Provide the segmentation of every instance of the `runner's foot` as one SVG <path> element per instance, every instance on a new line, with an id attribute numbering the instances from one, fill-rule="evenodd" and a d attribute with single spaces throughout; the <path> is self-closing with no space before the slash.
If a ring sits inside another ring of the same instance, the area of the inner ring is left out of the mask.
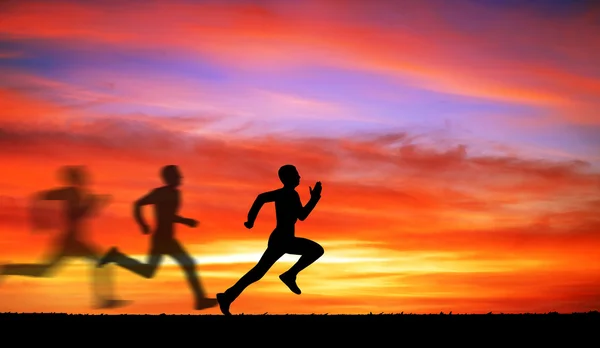
<path id="1" fill-rule="evenodd" d="M 97 304 L 96 308 L 99 309 L 111 309 L 118 308 L 126 306 L 132 302 L 132 301 L 127 300 L 109 299 L 104 299 L 106 300 L 102 300 Z"/>
<path id="2" fill-rule="evenodd" d="M 231 301 L 226 297 L 228 296 L 224 293 L 218 293 L 216 296 L 221 312 L 225 315 L 231 315 L 229 308 L 231 304 Z"/>
<path id="3" fill-rule="evenodd" d="M 300 295 L 301 291 L 299 287 L 297 286 L 296 281 L 296 276 L 290 275 L 289 275 L 285 273 L 279 276 L 279 277 L 284 284 L 294 293 Z"/>
<path id="4" fill-rule="evenodd" d="M 215 307 L 218 303 L 217 299 L 211 298 L 203 298 L 198 300 L 197 300 L 196 304 L 194 308 L 197 310 L 201 310 L 213 307 Z"/>

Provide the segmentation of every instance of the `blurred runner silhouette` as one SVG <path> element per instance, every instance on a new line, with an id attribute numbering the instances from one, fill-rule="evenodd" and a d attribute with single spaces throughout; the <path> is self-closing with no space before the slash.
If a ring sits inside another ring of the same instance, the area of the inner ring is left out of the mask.
<path id="1" fill-rule="evenodd" d="M 216 306 L 216 299 L 207 298 L 196 273 L 196 265 L 194 260 L 174 237 L 174 224 L 178 223 L 193 227 L 197 227 L 197 220 L 182 217 L 176 214 L 180 207 L 180 192 L 178 188 L 181 184 L 182 175 L 176 165 L 168 165 L 162 168 L 161 173 L 165 186 L 154 189 L 145 196 L 136 201 L 134 205 L 135 218 L 144 234 L 150 234 L 150 228 L 143 218 L 141 212 L 141 207 L 145 205 L 154 205 L 157 225 L 151 240 L 151 245 L 147 264 L 142 263 L 121 253 L 115 246 L 98 262 L 98 268 L 106 264 L 112 262 L 145 278 L 153 278 L 163 256 L 168 254 L 180 264 L 184 271 L 195 298 L 195 309 L 200 310 Z"/>
<path id="2" fill-rule="evenodd" d="M 296 282 L 296 278 L 299 273 L 318 259 L 325 253 L 321 245 L 311 240 L 295 236 L 295 225 L 298 219 L 304 221 L 312 211 L 320 199 L 322 188 L 321 182 L 317 182 L 314 188 L 308 187 L 311 197 L 308 203 L 303 207 L 298 192 L 294 189 L 300 184 L 300 176 L 293 165 L 284 165 L 278 170 L 278 175 L 284 186 L 279 189 L 259 194 L 250 209 L 247 220 L 244 224 L 246 228 L 251 229 L 262 206 L 269 202 L 275 202 L 276 214 L 276 226 L 269 239 L 267 248 L 258 263 L 234 285 L 223 293 L 216 294 L 222 314 L 231 315 L 229 309 L 232 302 L 251 284 L 261 279 L 280 257 L 287 253 L 290 254 L 301 255 L 300 259 L 287 271 L 279 276 L 283 283 L 293 292 L 299 295 L 301 291 Z"/>
<path id="3" fill-rule="evenodd" d="M 88 181 L 87 170 L 82 166 L 64 166 L 59 172 L 66 186 L 37 193 L 34 197 L 31 209 L 31 217 L 34 229 L 41 228 L 56 228 L 53 224 L 48 225 L 48 217 L 39 207 L 43 201 L 62 201 L 63 205 L 65 229 L 57 238 L 53 249 L 46 258 L 46 262 L 37 264 L 7 264 L 0 267 L 0 276 L 15 275 L 34 277 L 51 277 L 59 264 L 67 258 L 84 258 L 97 263 L 101 254 L 97 247 L 84 239 L 86 219 L 92 216 L 108 203 L 110 199 L 110 195 L 98 195 L 87 192 L 86 187 Z M 108 269 L 102 273 L 94 267 L 93 280 L 93 287 L 97 308 L 113 308 L 125 305 L 129 302 L 113 298 L 112 280 Z M 103 283 L 107 288 L 102 288 Z"/>

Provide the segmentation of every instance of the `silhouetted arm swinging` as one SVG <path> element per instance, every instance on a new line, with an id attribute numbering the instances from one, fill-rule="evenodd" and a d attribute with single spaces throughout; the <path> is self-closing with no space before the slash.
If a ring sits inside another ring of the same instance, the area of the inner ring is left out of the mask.
<path id="1" fill-rule="evenodd" d="M 252 228 L 259 212 L 263 205 L 266 203 L 275 201 L 278 189 L 274 191 L 271 191 L 262 193 L 258 195 L 251 207 L 248 213 L 247 221 L 243 224 L 248 228 Z"/>
<path id="2" fill-rule="evenodd" d="M 43 201 L 68 201 L 72 193 L 72 189 L 68 187 L 61 188 L 46 190 L 37 192 L 31 195 L 30 200 L 31 217 L 34 231 L 37 229 L 46 229 L 50 227 L 52 228 L 56 227 L 52 220 L 51 215 L 57 213 L 52 209 L 43 208 Z"/>
<path id="3" fill-rule="evenodd" d="M 177 215 L 175 215 L 173 222 L 178 223 L 192 227 L 196 227 L 198 223 L 198 221 L 194 219 L 184 217 Z"/>
<path id="4" fill-rule="evenodd" d="M 142 228 L 142 232 L 146 234 L 149 233 L 149 227 L 142 216 L 141 207 L 145 205 L 156 204 L 157 202 L 158 194 L 156 190 L 154 190 L 149 193 L 136 201 L 134 204 L 134 217 L 136 221 L 140 226 Z"/>
<path id="5" fill-rule="evenodd" d="M 50 190 L 42 191 L 35 194 L 35 199 L 40 200 L 67 200 L 69 196 L 70 190 L 69 188 L 57 188 L 59 189 L 54 189 Z"/>
<path id="6" fill-rule="evenodd" d="M 304 207 L 301 202 L 300 200 L 300 210 L 298 216 L 298 220 L 304 221 L 309 215 L 315 207 L 321 197 L 321 193 L 322 187 L 320 182 L 317 182 L 315 186 L 314 191 L 310 186 L 309 189 L 311 195 L 310 199 Z"/>
<path id="7" fill-rule="evenodd" d="M 185 224 L 187 219 L 187 218 L 177 215 L 175 215 L 173 219 L 174 224 L 175 223 L 178 223 Z"/>

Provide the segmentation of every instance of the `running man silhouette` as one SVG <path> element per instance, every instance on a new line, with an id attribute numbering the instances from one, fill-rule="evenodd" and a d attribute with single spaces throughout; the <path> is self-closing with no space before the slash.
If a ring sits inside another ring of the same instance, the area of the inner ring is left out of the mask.
<path id="1" fill-rule="evenodd" d="M 298 219 L 304 221 L 312 211 L 320 199 L 322 188 L 321 182 L 317 182 L 314 188 L 308 186 L 311 197 L 304 207 L 295 188 L 300 184 L 300 176 L 295 166 L 287 164 L 281 167 L 277 173 L 284 186 L 281 188 L 259 194 L 250 209 L 244 227 L 251 229 L 260 210 L 265 203 L 274 202 L 276 211 L 276 226 L 269 238 L 268 247 L 257 264 L 234 285 L 223 293 L 216 294 L 220 309 L 224 315 L 230 315 L 229 307 L 232 303 L 249 285 L 260 280 L 275 263 L 281 257 L 285 254 L 301 255 L 300 259 L 287 271 L 279 276 L 282 282 L 293 292 L 298 295 L 302 293 L 296 282 L 297 274 L 313 263 L 325 253 L 322 246 L 311 240 L 295 236 L 295 225 Z"/>
<path id="2" fill-rule="evenodd" d="M 65 220 L 66 228 L 64 232 L 59 235 L 55 242 L 55 248 L 47 258 L 45 263 L 35 264 L 8 264 L 0 267 L 0 276 L 15 275 L 34 277 L 51 277 L 52 273 L 63 260 L 69 257 L 84 258 L 96 262 L 100 259 L 101 253 L 97 247 L 82 239 L 85 232 L 84 225 L 86 219 L 92 216 L 110 201 L 110 195 L 98 195 L 86 192 L 87 172 L 83 166 L 65 166 L 59 171 L 66 186 L 59 188 L 40 192 L 34 195 L 34 199 L 32 211 L 32 216 L 34 227 L 39 227 L 40 218 L 42 217 L 36 207 L 42 200 L 64 201 Z M 93 281 L 94 285 L 94 292 L 97 302 L 96 306 L 100 308 L 113 308 L 125 305 L 129 301 L 117 300 L 112 297 L 112 285 L 110 274 L 103 274 L 94 267 Z M 107 288 L 101 288 L 102 280 L 106 281 Z"/>
<path id="3" fill-rule="evenodd" d="M 177 188 L 181 185 L 182 177 L 178 167 L 174 165 L 167 165 L 162 168 L 161 175 L 165 185 L 154 189 L 134 203 L 134 216 L 144 234 L 148 234 L 152 231 L 141 215 L 141 207 L 147 205 L 154 205 L 157 225 L 153 235 L 152 234 L 148 263 L 145 264 L 127 256 L 114 247 L 100 260 L 97 267 L 102 267 L 106 264 L 112 262 L 139 275 L 148 279 L 154 277 L 163 256 L 168 254 L 178 262 L 184 271 L 195 298 L 195 309 L 200 310 L 216 306 L 216 299 L 207 298 L 196 273 L 196 265 L 194 260 L 174 237 L 174 224 L 178 223 L 193 227 L 197 227 L 198 221 L 177 215 L 180 205 L 180 192 Z"/>

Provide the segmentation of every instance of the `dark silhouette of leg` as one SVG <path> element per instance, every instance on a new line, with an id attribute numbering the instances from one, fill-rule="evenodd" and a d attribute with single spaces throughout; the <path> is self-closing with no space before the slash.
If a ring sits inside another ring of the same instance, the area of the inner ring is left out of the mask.
<path id="1" fill-rule="evenodd" d="M 92 273 L 92 290 L 96 299 L 97 307 L 105 309 L 120 307 L 129 303 L 129 301 L 118 300 L 114 297 L 114 293 L 111 268 L 105 268 L 101 269 L 93 266 Z M 100 259 L 100 252 L 94 245 L 79 242 L 74 245 L 72 252 L 79 256 L 90 260 L 96 264 Z"/>
<path id="2" fill-rule="evenodd" d="M 217 302 L 216 299 L 211 299 L 207 298 L 196 272 L 196 264 L 194 260 L 177 240 L 173 240 L 168 247 L 168 254 L 178 262 L 182 268 L 185 274 L 190 287 L 191 287 L 195 300 L 195 309 L 200 310 L 216 306 Z"/>
<path id="3" fill-rule="evenodd" d="M 108 268 L 102 270 L 95 267 L 92 270 L 92 290 L 100 306 L 102 306 L 102 303 L 110 296 L 103 295 L 102 280 L 106 279 Z M 81 244 L 79 248 L 84 258 L 96 263 L 98 262 L 100 258 L 98 250 L 94 247 Z"/>
<path id="4" fill-rule="evenodd" d="M 217 294 L 217 298 L 222 312 L 226 315 L 230 315 L 229 308 L 232 302 L 251 284 L 260 280 L 275 263 L 284 253 L 280 248 L 268 247 L 257 264 L 243 276 L 239 279 L 237 283 L 228 289 L 223 293 Z"/>
<path id="5" fill-rule="evenodd" d="M 296 237 L 287 247 L 285 251 L 290 254 L 301 255 L 300 259 L 287 271 L 279 276 L 283 283 L 286 284 L 291 291 L 299 295 L 302 292 L 296 283 L 296 278 L 299 272 L 300 272 L 320 258 L 324 253 L 323 247 L 319 244 L 311 240 L 303 238 L 298 238 Z"/>
<path id="6" fill-rule="evenodd" d="M 153 241 L 150 250 L 147 263 L 143 263 L 128 256 L 122 253 L 115 247 L 111 248 L 99 261 L 97 265 L 98 267 L 102 267 L 106 264 L 113 262 L 117 265 L 141 276 L 148 279 L 154 276 L 159 265 L 163 255 L 161 247 L 157 243 Z"/>
<path id="7" fill-rule="evenodd" d="M 0 275 L 15 275 L 33 277 L 51 277 L 58 267 L 57 267 L 65 257 L 63 250 L 51 253 L 51 255 L 46 258 L 46 262 L 35 264 L 7 264 L 0 268 Z"/>

